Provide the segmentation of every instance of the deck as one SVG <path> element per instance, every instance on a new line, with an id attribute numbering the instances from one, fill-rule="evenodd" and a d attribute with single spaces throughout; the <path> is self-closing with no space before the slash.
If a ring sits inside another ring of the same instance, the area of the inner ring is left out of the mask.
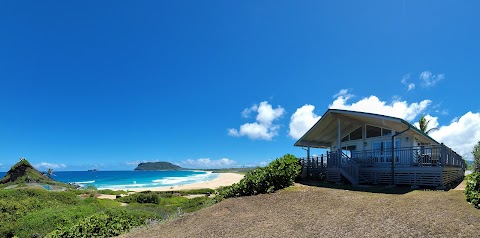
<path id="1" fill-rule="evenodd" d="M 302 177 L 312 177 L 323 176 L 327 181 L 334 182 L 348 181 L 354 185 L 365 184 L 395 184 L 401 184 L 415 186 L 432 186 L 442 189 L 456 182 L 463 180 L 466 164 L 462 157 L 449 148 L 442 144 L 437 146 L 424 146 L 401 148 L 386 151 L 378 150 L 352 151 L 346 153 L 339 151 L 329 152 L 325 155 L 315 156 L 308 158 L 300 158 L 303 167 L 302 172 Z M 394 179 L 392 182 L 392 166 L 393 167 Z M 394 157 L 394 163 L 391 162 Z"/>

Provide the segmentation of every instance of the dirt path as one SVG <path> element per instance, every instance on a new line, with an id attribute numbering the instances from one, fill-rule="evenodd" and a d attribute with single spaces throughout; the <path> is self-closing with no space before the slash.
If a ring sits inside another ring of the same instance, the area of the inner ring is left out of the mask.
<path id="1" fill-rule="evenodd" d="M 306 186 L 297 186 L 274 194 L 228 199 L 220 203 L 173 221 L 169 221 L 158 225 L 134 231 L 121 237 L 265 237 L 476 237 L 480 232 L 480 211 L 474 208 L 466 202 L 462 191 L 452 190 L 448 192 L 440 191 L 415 191 L 400 195 L 396 194 L 371 193 L 338 189 Z"/>

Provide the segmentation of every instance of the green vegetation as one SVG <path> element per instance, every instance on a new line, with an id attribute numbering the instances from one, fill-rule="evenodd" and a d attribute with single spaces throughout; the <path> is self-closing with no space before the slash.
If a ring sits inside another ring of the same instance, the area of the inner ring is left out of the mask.
<path id="1" fill-rule="evenodd" d="M 151 212 L 120 209 L 108 209 L 102 212 L 96 213 L 77 222 L 73 225 L 62 226 L 58 228 L 45 237 L 59 238 L 94 237 L 110 237 L 119 235 L 132 228 L 147 224 L 148 219 L 156 219 L 156 214 Z"/>
<path id="2" fill-rule="evenodd" d="M 214 173 L 232 173 L 245 174 L 255 169 L 255 167 L 246 167 L 244 168 L 233 168 L 215 169 L 206 169 L 203 171 L 212 171 Z"/>
<path id="3" fill-rule="evenodd" d="M 112 200 L 95 199 L 95 196 L 100 193 L 117 193 L 113 191 L 103 190 L 98 191 L 90 190 L 47 191 L 42 189 L 35 189 L 25 188 L 23 189 L 0 189 L 0 233 L 0 237 L 98 237 L 106 237 L 115 236 L 125 232 L 134 227 L 145 225 L 153 221 L 166 219 L 197 210 L 214 204 L 215 200 L 207 196 L 203 196 L 190 199 L 181 196 L 192 194 L 203 194 L 208 195 L 216 191 L 209 189 L 202 189 L 186 191 L 150 192 L 150 191 L 138 193 Z M 128 206 L 120 206 L 120 202 L 128 203 Z"/>
<path id="4" fill-rule="evenodd" d="M 423 132 L 428 135 L 431 132 L 438 130 L 438 128 L 432 128 L 428 129 L 428 126 L 431 120 L 427 120 L 424 114 L 423 116 L 421 116 L 418 122 L 419 124 L 419 129 Z"/>
<path id="5" fill-rule="evenodd" d="M 467 202 L 469 202 L 477 208 L 480 208 L 480 140 L 474 147 L 474 148 L 472 152 L 474 159 L 472 167 L 472 174 L 468 175 L 465 177 L 466 183 L 465 191 L 464 191 L 466 198 Z"/>
<path id="6" fill-rule="evenodd" d="M 21 158 L 20 161 L 15 164 L 0 181 L 0 184 L 5 184 L 6 186 L 11 185 L 22 185 L 29 184 L 33 183 L 54 185 L 64 187 L 66 188 L 71 186 L 66 184 L 54 181 L 46 175 L 35 169 L 25 158 Z"/>
<path id="7" fill-rule="evenodd" d="M 220 193 L 224 198 L 231 197 L 246 196 L 272 192 L 292 185 L 295 179 L 301 171 L 301 166 L 299 160 L 293 155 L 288 154 L 275 160 L 265 167 L 261 168 L 257 168 L 247 173 L 243 179 L 239 182 L 223 189 Z"/>
<path id="8" fill-rule="evenodd" d="M 133 170 L 139 170 L 143 171 L 148 170 L 183 170 L 183 168 L 181 167 L 168 162 L 149 162 L 145 163 L 141 163 Z"/>
<path id="9" fill-rule="evenodd" d="M 193 190 L 189 191 L 173 192 L 158 192 L 146 191 L 115 199 L 118 201 L 129 204 L 128 208 L 134 207 L 137 209 L 141 209 L 151 211 L 155 211 L 160 214 L 163 214 L 162 217 L 167 218 L 173 214 L 177 213 L 179 209 L 183 212 L 192 212 L 211 205 L 215 203 L 214 199 L 206 196 L 198 197 L 191 199 L 183 197 L 183 195 L 194 194 L 199 194 Z"/>
<path id="10" fill-rule="evenodd" d="M 480 173 L 476 172 L 466 176 L 466 187 L 464 192 L 466 197 L 467 202 L 469 202 L 477 208 L 480 208 Z"/>
<path id="11" fill-rule="evenodd" d="M 480 140 L 474 147 L 472 153 L 474 157 L 474 159 L 472 167 L 472 171 L 478 173 L 480 172 Z"/>
<path id="12" fill-rule="evenodd" d="M 102 190 L 98 190 L 97 193 L 99 194 L 112 195 L 116 195 L 127 194 L 127 192 L 123 190 L 114 190 L 108 189 L 104 189 Z"/>

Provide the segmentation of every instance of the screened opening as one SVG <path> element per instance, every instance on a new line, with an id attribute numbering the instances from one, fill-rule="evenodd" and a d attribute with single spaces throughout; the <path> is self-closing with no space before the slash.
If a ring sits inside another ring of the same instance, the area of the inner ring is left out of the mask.
<path id="1" fill-rule="evenodd" d="M 363 138 L 362 127 L 360 127 L 358 128 L 352 132 L 350 134 L 350 140 L 356 140 L 361 139 Z"/>
<path id="2" fill-rule="evenodd" d="M 389 136 L 393 134 L 392 130 L 388 129 L 382 128 L 382 136 Z"/>
<path id="3" fill-rule="evenodd" d="M 360 127 L 355 130 L 341 139 L 341 142 L 346 142 L 346 141 L 362 139 L 363 138 L 362 133 L 362 127 Z"/>
<path id="4" fill-rule="evenodd" d="M 382 128 L 368 125 L 366 127 L 366 136 L 367 138 L 378 137 L 382 135 Z"/>

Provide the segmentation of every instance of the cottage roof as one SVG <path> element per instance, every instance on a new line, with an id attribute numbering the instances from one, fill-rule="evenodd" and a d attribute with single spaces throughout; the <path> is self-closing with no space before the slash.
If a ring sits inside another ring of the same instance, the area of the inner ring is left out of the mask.
<path id="1" fill-rule="evenodd" d="M 365 124 L 374 125 L 392 129 L 398 132 L 406 130 L 411 131 L 421 138 L 422 140 L 432 144 L 439 144 L 438 142 L 408 122 L 402 119 L 394 117 L 377 114 L 363 112 L 335 109 L 328 109 L 325 113 L 314 126 L 307 131 L 294 145 L 297 146 L 308 146 L 318 148 L 329 148 L 334 142 L 338 141 L 338 119 L 340 119 L 341 135 L 342 137 L 353 130 Z"/>

